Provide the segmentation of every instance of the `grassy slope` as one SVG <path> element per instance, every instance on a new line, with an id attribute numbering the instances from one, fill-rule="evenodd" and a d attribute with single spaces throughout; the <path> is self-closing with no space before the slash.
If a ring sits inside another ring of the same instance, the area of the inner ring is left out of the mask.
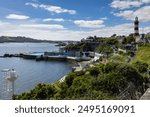
<path id="1" fill-rule="evenodd" d="M 142 61 L 149 64 L 150 67 L 150 45 L 146 45 L 148 46 L 143 46 L 139 47 L 139 49 L 137 53 L 137 54 L 134 59 L 133 62 L 136 61 Z"/>
<path id="2" fill-rule="evenodd" d="M 122 55 L 114 55 L 110 56 L 110 59 L 112 59 L 117 62 L 126 62 L 126 57 Z"/>

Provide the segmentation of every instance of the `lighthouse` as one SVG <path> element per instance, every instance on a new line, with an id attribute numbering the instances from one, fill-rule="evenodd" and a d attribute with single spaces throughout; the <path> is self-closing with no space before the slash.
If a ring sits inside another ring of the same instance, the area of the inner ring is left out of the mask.
<path id="1" fill-rule="evenodd" d="M 4 75 L 6 82 L 6 91 L 9 93 L 11 93 L 11 97 L 9 98 L 12 98 L 14 94 L 14 84 L 18 77 L 18 76 L 15 70 L 13 69 L 3 69 L 2 72 L 6 73 Z M 10 82 L 12 85 L 13 86 L 10 86 Z"/>
<path id="2" fill-rule="evenodd" d="M 134 36 L 136 43 L 140 40 L 139 29 L 139 24 L 138 17 L 135 17 L 134 26 Z"/>

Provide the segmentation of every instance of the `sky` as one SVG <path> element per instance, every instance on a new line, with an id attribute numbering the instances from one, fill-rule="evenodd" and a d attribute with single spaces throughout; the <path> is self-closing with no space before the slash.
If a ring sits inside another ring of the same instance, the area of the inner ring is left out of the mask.
<path id="1" fill-rule="evenodd" d="M 121 35 L 128 35 L 134 32 L 134 27 L 133 23 L 136 16 L 139 18 L 140 24 L 140 33 L 146 33 L 150 32 L 150 0 L 0 0 L 0 36 L 24 36 L 33 38 L 37 39 L 52 40 L 71 40 L 75 41 L 80 40 L 89 36 L 108 37 L 114 34 Z"/>

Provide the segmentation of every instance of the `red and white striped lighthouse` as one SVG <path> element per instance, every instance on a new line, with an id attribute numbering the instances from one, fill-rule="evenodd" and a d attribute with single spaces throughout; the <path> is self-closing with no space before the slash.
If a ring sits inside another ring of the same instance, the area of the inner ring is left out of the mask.
<path id="1" fill-rule="evenodd" d="M 134 23 L 134 36 L 139 36 L 139 24 L 138 17 L 136 17 Z"/>
<path id="2" fill-rule="evenodd" d="M 139 24 L 138 17 L 136 17 L 134 23 L 134 35 L 136 42 L 138 42 L 140 38 L 139 31 Z"/>

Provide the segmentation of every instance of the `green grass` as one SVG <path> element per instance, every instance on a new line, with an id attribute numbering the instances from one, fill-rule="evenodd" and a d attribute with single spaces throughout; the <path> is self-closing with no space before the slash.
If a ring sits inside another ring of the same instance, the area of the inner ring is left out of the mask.
<path id="1" fill-rule="evenodd" d="M 127 58 L 128 57 L 126 57 L 122 55 L 114 55 L 110 56 L 110 58 L 111 59 L 118 62 L 125 62 Z"/>
<path id="2" fill-rule="evenodd" d="M 59 81 L 57 81 L 52 85 L 56 88 L 54 89 L 60 90 L 61 88 L 61 82 Z"/>
<path id="3" fill-rule="evenodd" d="M 139 61 L 145 62 L 145 63 L 149 64 L 150 67 L 150 43 L 149 45 L 145 45 L 144 47 L 144 45 L 140 47 L 139 48 L 137 53 L 135 57 L 132 62 Z"/>

